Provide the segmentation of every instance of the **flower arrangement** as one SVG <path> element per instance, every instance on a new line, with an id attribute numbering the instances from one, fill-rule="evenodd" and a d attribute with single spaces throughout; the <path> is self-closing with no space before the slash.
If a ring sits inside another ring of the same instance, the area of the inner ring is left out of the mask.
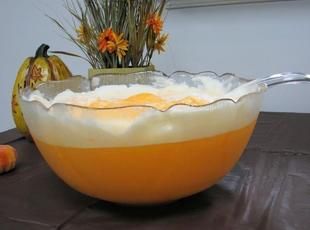
<path id="1" fill-rule="evenodd" d="M 167 0 L 84 0 L 72 1 L 66 0 L 65 5 L 67 10 L 74 17 L 73 28 L 73 32 L 69 32 L 58 20 L 51 18 L 81 50 L 84 54 L 86 59 L 94 69 L 107 68 L 142 67 L 150 65 L 154 51 L 160 53 L 165 51 L 165 46 L 168 38 L 168 34 L 162 32 L 163 24 L 162 14 Z"/>

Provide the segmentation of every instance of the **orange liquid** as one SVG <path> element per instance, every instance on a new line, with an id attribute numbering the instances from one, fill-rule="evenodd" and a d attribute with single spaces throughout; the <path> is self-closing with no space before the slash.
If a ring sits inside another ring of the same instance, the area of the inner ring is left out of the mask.
<path id="1" fill-rule="evenodd" d="M 182 142 L 131 147 L 89 148 L 81 148 L 57 146 L 48 144 L 36 139 L 35 141 L 43 156 L 54 171 L 69 185 L 79 191 L 88 195 L 106 200 L 123 203 L 137 204 L 166 202 L 187 196 L 199 192 L 214 184 L 224 176 L 233 167 L 240 157 L 247 143 L 255 125 L 255 120 L 252 123 L 243 128 L 207 138 Z"/>

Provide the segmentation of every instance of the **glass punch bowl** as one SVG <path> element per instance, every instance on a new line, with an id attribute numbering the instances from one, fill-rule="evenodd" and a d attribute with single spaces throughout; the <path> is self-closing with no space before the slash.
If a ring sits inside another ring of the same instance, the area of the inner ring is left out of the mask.
<path id="1" fill-rule="evenodd" d="M 51 168 L 66 184 L 79 191 L 90 196 L 109 201 L 128 204 L 152 204 L 170 202 L 199 192 L 215 184 L 232 169 L 240 157 L 246 146 L 254 128 L 261 106 L 262 96 L 267 84 L 253 84 L 247 90 L 240 90 L 231 97 L 224 97 L 210 103 L 202 105 L 195 105 L 188 103 L 178 103 L 162 109 L 140 103 L 128 106 L 105 108 L 101 106 L 89 107 L 74 104 L 58 103 L 47 106 L 39 100 L 27 100 L 31 90 L 27 89 L 21 92 L 21 105 L 24 116 L 32 136 L 43 157 Z M 122 76 L 98 76 L 89 80 L 81 77 L 74 77 L 68 80 L 44 83 L 37 88 L 47 100 L 51 100 L 59 93 L 66 89 L 70 89 L 75 92 L 88 92 L 102 85 L 121 84 L 134 84 L 152 85 L 156 77 L 168 77 L 176 81 L 193 86 L 200 84 L 193 80 L 196 76 L 212 78 L 218 81 L 227 88 L 227 93 L 232 92 L 239 87 L 245 85 L 248 81 L 231 74 L 226 74 L 219 76 L 211 72 L 196 74 L 180 72 L 167 76 L 159 72 L 146 72 Z"/>

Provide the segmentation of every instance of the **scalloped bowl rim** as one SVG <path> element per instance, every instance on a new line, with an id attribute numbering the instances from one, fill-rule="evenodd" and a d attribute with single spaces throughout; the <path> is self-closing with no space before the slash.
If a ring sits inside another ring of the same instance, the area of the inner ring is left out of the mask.
<path id="1" fill-rule="evenodd" d="M 215 104 L 220 102 L 227 101 L 236 104 L 248 96 L 262 94 L 260 93 L 265 92 L 268 87 L 266 83 L 259 83 L 257 88 L 258 90 L 254 92 L 247 93 L 241 96 L 236 100 L 229 98 L 220 98 L 209 103 L 199 105 L 195 105 L 184 103 L 175 103 L 164 109 L 159 108 L 151 105 L 140 104 L 132 105 L 121 106 L 101 107 L 94 107 L 72 104 L 74 103 L 68 103 L 58 102 L 54 103 L 50 106 L 47 106 L 39 100 L 37 99 L 28 100 L 23 98 L 23 94 L 30 90 L 29 86 L 21 90 L 20 95 L 21 100 L 31 103 L 32 102 L 36 102 L 43 106 L 47 111 L 58 105 L 62 105 L 84 109 L 95 110 L 109 110 L 129 108 L 150 108 L 156 110 L 160 112 L 164 112 L 168 111 L 177 106 L 185 106 L 197 108 L 204 108 Z M 171 78 L 178 74 L 185 74 L 189 77 L 194 77 L 200 75 L 207 74 L 211 74 L 214 76 L 209 76 L 207 77 L 222 78 L 226 76 L 231 76 L 245 82 L 250 82 L 250 79 L 243 78 L 238 76 L 233 73 L 227 72 L 219 75 L 215 72 L 211 71 L 205 71 L 193 73 L 185 71 L 180 71 L 178 70 L 168 75 L 163 72 L 159 71 L 145 71 L 148 73 L 154 73 L 161 74 L 161 77 Z M 57 84 L 61 84 L 61 82 L 71 81 L 74 78 L 79 78 L 82 80 L 86 80 L 91 81 L 91 78 L 86 78 L 80 75 L 76 75 L 72 77 L 64 80 L 57 81 Z M 43 85 L 48 85 L 51 83 L 55 83 L 55 81 L 48 81 L 38 85 L 37 88 L 38 89 Z M 140 73 L 132 73 L 126 75 L 136 75 Z M 104 74 L 110 76 L 113 74 Z M 97 76 L 91 77 L 93 78 Z"/>

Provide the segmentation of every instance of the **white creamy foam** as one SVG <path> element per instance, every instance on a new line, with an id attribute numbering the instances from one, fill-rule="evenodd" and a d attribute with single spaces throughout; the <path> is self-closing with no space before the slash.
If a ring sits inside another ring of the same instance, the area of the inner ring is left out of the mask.
<path id="1" fill-rule="evenodd" d="M 113 85 L 103 86 L 89 92 L 77 93 L 67 90 L 59 94 L 53 100 L 47 100 L 38 90 L 31 93 L 28 98 L 23 98 L 29 101 L 40 101 L 48 110 L 36 103 L 28 103 L 22 106 L 25 118 L 33 136 L 38 139 L 51 144 L 75 147 L 113 147 L 136 146 L 176 142 L 209 137 L 244 127 L 255 121 L 259 112 L 261 100 L 261 94 L 253 94 L 236 103 L 232 101 L 221 101 L 208 106 L 201 107 L 177 106 L 164 112 L 149 108 L 137 108 L 111 109 L 102 110 L 65 106 L 60 103 L 86 106 L 98 100 L 116 100 L 125 99 L 131 96 L 142 93 L 151 93 L 169 101 L 181 99 L 191 96 L 197 98 L 204 99 L 211 103 L 219 99 L 228 98 L 236 101 L 244 95 L 261 90 L 258 86 L 240 87 L 235 90 L 230 90 L 219 81 L 212 78 L 198 77 L 192 81 L 192 85 L 170 79 L 159 78 L 152 86 L 142 85 Z"/>
<path id="2" fill-rule="evenodd" d="M 87 106 L 96 101 L 112 101 L 125 99 L 138 94 L 147 93 L 153 94 L 167 101 L 176 101 L 188 97 L 192 97 L 204 100 L 210 103 L 223 98 L 228 98 L 237 101 L 242 96 L 248 93 L 257 91 L 258 87 L 244 88 L 240 87 L 236 90 L 232 91 L 224 87 L 222 83 L 216 79 L 198 76 L 198 77 L 193 78 L 193 83 L 198 83 L 194 86 L 191 86 L 183 82 L 179 83 L 172 79 L 158 77 L 158 80 L 151 85 L 141 85 L 137 84 L 125 85 L 106 85 L 99 87 L 92 91 L 79 93 L 76 93 L 68 89 L 59 94 L 51 100 L 46 99 L 43 94 L 37 90 L 30 94 L 26 100 L 31 101 L 35 100 L 41 102 L 44 106 L 48 108 L 57 103 L 72 104 L 82 106 Z"/>

